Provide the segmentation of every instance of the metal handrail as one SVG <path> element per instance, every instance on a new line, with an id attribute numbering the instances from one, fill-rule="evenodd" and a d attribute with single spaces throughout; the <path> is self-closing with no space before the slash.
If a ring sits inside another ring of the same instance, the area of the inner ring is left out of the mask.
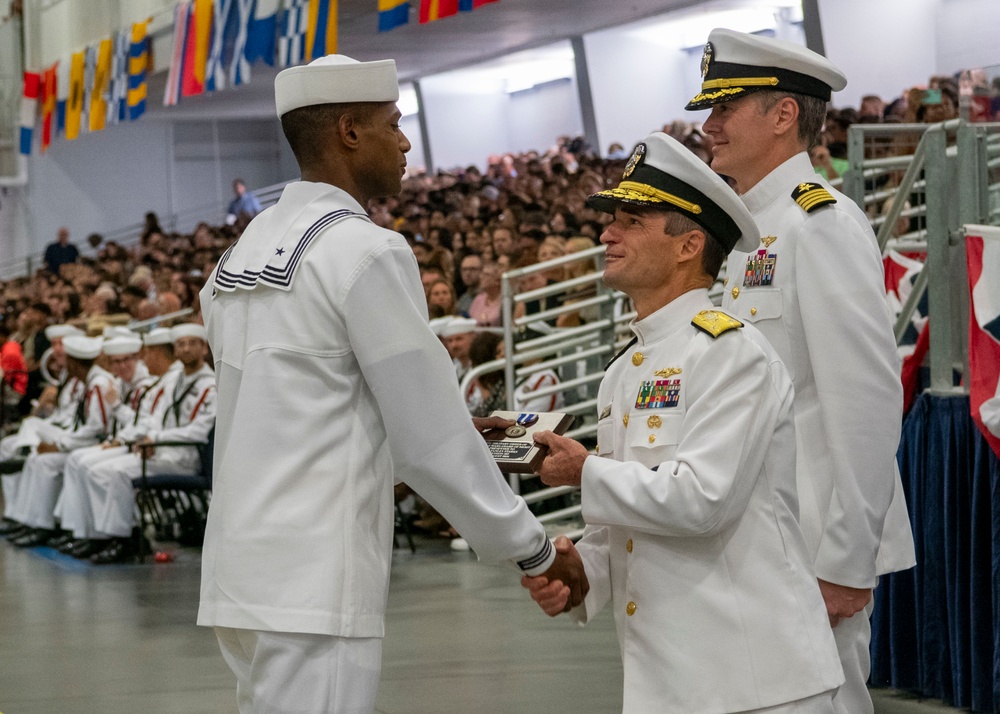
<path id="1" fill-rule="evenodd" d="M 924 132 L 917 146 L 897 189 L 896 196 L 908 196 L 913 189 L 914 184 L 923 170 L 926 159 L 928 141 L 927 136 L 933 131 L 942 132 L 941 125 L 936 125 Z M 891 236 L 893 228 L 900 217 L 907 201 L 894 200 L 889 212 L 885 216 L 877 235 L 877 240 L 880 251 L 884 251 L 886 243 Z"/>

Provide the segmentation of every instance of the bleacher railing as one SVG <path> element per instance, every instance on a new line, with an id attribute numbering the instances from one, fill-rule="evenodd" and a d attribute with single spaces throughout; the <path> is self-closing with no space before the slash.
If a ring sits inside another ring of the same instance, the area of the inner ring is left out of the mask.
<path id="1" fill-rule="evenodd" d="M 930 391 L 939 394 L 967 393 L 967 381 L 956 387 L 956 375 L 968 375 L 967 334 L 969 312 L 963 224 L 1000 225 L 1000 124 L 953 120 L 935 125 L 854 124 L 848 131 L 848 158 L 851 169 L 844 175 L 843 189 L 869 216 L 883 252 L 890 250 L 927 256 L 895 323 L 897 344 L 903 337 L 925 293 L 930 324 Z"/>
<path id="2" fill-rule="evenodd" d="M 577 420 L 565 436 L 589 443 L 596 435 L 597 393 L 605 365 L 628 340 L 627 325 L 634 316 L 624 294 L 606 287 L 603 282 L 604 245 L 508 272 L 501 277 L 503 332 L 506 357 L 480 365 L 466 373 L 461 386 L 463 395 L 481 375 L 504 371 L 506 409 L 515 410 L 515 386 L 522 380 L 545 370 L 553 370 L 559 377 L 558 384 L 531 392 L 531 398 L 560 394 L 564 405 L 558 411 L 574 415 Z M 586 266 L 586 273 L 536 289 L 521 291 L 518 286 L 525 278 L 582 263 Z M 578 503 L 539 516 L 544 524 L 572 520 L 567 534 L 575 538 L 583 531 L 579 526 L 581 507 Z M 525 496 L 528 503 L 536 503 L 572 493 L 577 489 L 559 487 L 539 490 Z M 537 301 L 543 305 L 548 300 L 557 306 L 515 318 L 517 305 Z M 556 326 L 560 317 L 583 313 L 581 324 L 568 327 Z M 512 490 L 520 494 L 522 475 L 510 474 L 509 479 Z"/>

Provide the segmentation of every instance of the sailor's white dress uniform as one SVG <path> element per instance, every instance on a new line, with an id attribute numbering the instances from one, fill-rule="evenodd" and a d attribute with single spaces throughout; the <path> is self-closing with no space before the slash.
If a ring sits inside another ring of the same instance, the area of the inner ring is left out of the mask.
<path id="1" fill-rule="evenodd" d="M 405 481 L 455 525 L 484 562 L 510 561 L 529 574 L 543 573 L 556 557 L 544 530 L 521 499 L 511 492 L 465 409 L 447 352 L 427 324 L 426 305 L 415 259 L 402 236 L 373 225 L 360 205 L 346 192 L 327 184 L 300 182 L 287 185 L 278 204 L 259 215 L 223 260 L 201 294 L 219 385 L 213 497 L 205 539 L 199 624 L 257 632 L 308 633 L 345 638 L 382 638 L 392 544 L 394 481 Z"/>

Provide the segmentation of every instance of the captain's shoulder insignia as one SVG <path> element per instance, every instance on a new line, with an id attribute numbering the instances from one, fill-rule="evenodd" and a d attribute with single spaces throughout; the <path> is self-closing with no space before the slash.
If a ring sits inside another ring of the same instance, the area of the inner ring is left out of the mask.
<path id="1" fill-rule="evenodd" d="M 723 312 L 716 310 L 705 310 L 700 312 L 692 319 L 691 324 L 700 330 L 716 338 L 725 332 L 734 329 L 742 328 L 744 326 L 742 322 L 734 318 Z"/>
<path id="2" fill-rule="evenodd" d="M 796 203 L 804 210 L 809 213 L 823 206 L 836 203 L 837 199 L 819 183 L 800 183 L 793 191 L 791 196 Z"/>

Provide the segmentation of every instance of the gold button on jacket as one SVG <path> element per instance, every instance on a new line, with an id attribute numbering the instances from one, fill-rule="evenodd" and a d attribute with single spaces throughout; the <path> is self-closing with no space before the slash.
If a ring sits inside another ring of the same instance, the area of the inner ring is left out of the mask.
<path id="1" fill-rule="evenodd" d="M 634 366 L 640 366 L 645 358 L 641 352 L 637 352 L 632 355 L 631 359 Z"/>
<path id="2" fill-rule="evenodd" d="M 636 606 L 635 602 L 630 601 L 626 607 L 626 612 L 628 616 L 632 616 L 636 610 Z"/>
<path id="3" fill-rule="evenodd" d="M 626 549 L 629 554 L 633 551 L 633 543 L 632 539 L 628 539 L 626 543 Z"/>

